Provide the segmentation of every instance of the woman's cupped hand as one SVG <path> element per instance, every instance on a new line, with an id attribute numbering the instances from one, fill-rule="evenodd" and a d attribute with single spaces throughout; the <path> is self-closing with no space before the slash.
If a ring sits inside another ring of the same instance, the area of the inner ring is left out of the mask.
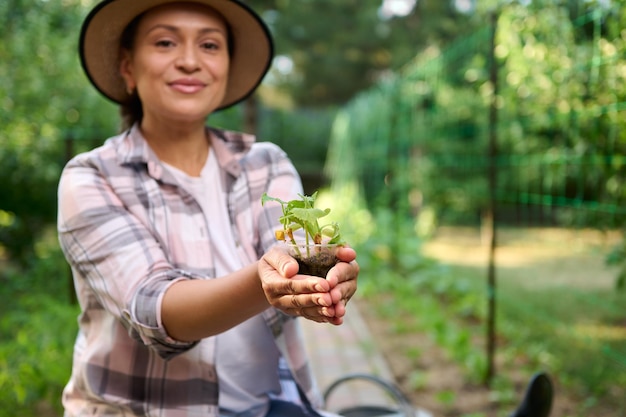
<path id="1" fill-rule="evenodd" d="M 338 325 L 342 324 L 348 302 L 356 292 L 359 269 L 354 249 L 347 246 L 338 249 L 336 256 L 338 260 L 337 264 L 330 270 L 325 278 L 298 274 L 298 262 L 288 254 L 286 250 L 275 245 L 261 259 L 258 264 L 258 270 L 263 290 L 269 304 L 289 315 L 300 316 L 313 321 Z"/>

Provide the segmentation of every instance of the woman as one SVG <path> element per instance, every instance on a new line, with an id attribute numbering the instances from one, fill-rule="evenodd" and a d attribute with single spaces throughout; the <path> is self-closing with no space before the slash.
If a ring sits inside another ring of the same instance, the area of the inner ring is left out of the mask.
<path id="1" fill-rule="evenodd" d="M 206 118 L 215 111 L 232 106 L 253 92 L 267 71 L 273 55 L 270 34 L 260 18 L 244 4 L 228 0 L 107 0 L 97 5 L 87 17 L 82 28 L 80 50 L 83 67 L 97 90 L 121 105 L 126 129 L 99 148 L 73 158 L 64 169 L 59 186 L 59 240 L 72 270 L 81 308 L 72 374 L 62 397 L 66 416 L 277 416 L 315 415 L 321 403 L 306 360 L 295 316 L 336 325 L 342 324 L 347 302 L 355 292 L 358 269 L 355 252 L 346 246 L 337 254 L 340 261 L 324 279 L 297 274 L 297 262 L 272 244 L 280 207 L 261 207 L 263 192 L 287 200 L 302 192 L 299 176 L 285 154 L 275 144 L 255 143 L 253 136 L 205 127 Z"/>

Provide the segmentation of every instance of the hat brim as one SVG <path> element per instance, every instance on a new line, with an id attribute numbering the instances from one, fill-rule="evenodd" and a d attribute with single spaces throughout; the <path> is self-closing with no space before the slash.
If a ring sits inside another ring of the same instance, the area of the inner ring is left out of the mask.
<path id="1" fill-rule="evenodd" d="M 229 78 L 225 96 L 217 111 L 232 106 L 247 98 L 260 84 L 271 65 L 273 57 L 273 45 L 271 35 L 268 28 L 258 15 L 246 5 L 236 0 L 105 0 L 97 5 L 87 16 L 82 27 L 79 44 L 79 52 L 82 66 L 92 84 L 106 97 L 119 104 L 126 102 L 129 97 L 119 70 L 120 48 L 121 35 L 128 24 L 137 16 L 154 7 L 168 3 L 189 2 L 202 4 L 210 7 L 222 15 L 228 24 L 233 42 L 233 53 L 230 60 Z"/>

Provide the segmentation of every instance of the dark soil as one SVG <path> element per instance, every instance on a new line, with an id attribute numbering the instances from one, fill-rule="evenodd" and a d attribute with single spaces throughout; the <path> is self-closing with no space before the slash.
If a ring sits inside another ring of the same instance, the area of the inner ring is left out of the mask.
<path id="1" fill-rule="evenodd" d="M 320 252 L 305 259 L 295 257 L 299 265 L 299 274 L 310 275 L 325 278 L 330 269 L 338 262 L 333 253 Z"/>

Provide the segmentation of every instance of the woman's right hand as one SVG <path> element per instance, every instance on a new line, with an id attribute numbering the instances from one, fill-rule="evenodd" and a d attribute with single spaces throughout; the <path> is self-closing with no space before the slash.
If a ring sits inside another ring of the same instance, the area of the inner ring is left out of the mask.
<path id="1" fill-rule="evenodd" d="M 297 261 L 288 254 L 286 250 L 275 246 L 266 253 L 258 262 L 258 273 L 261 280 L 262 287 L 268 302 L 274 307 L 289 315 L 302 317 L 317 322 L 333 322 L 335 315 L 335 309 L 331 295 L 331 285 L 326 279 L 305 275 L 297 275 L 298 269 Z"/>

